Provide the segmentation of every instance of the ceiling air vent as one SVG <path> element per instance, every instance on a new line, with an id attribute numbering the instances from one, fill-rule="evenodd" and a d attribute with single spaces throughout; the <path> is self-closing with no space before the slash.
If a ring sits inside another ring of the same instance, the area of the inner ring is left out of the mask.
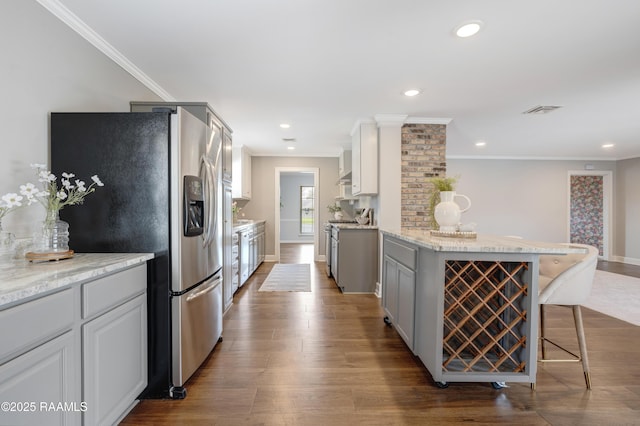
<path id="1" fill-rule="evenodd" d="M 528 110 L 523 112 L 523 114 L 545 114 L 553 111 L 559 108 L 561 108 L 561 106 L 549 105 L 551 106 L 543 106 L 539 105 L 532 108 Z"/>
<path id="2" fill-rule="evenodd" d="M 289 143 L 294 142 L 297 140 L 294 138 L 282 138 L 282 141 L 286 143 Z"/>

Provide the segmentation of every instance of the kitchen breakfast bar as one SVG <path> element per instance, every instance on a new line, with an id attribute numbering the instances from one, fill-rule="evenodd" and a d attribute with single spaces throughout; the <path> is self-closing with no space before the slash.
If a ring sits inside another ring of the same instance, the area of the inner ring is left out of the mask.
<path id="1" fill-rule="evenodd" d="M 449 382 L 490 382 L 498 389 L 505 382 L 536 382 L 538 315 L 538 275 L 540 255 L 582 253 L 584 249 L 553 243 L 534 242 L 518 238 L 465 234 L 473 238 L 435 237 L 430 231 L 395 231 L 380 230 L 383 238 L 382 275 L 382 301 L 387 323 L 393 325 L 413 353 L 419 357 L 439 387 L 446 387 Z"/>

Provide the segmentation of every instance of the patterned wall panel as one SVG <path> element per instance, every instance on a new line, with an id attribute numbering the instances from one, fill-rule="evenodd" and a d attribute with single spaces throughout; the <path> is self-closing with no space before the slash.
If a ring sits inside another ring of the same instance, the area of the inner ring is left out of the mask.
<path id="1" fill-rule="evenodd" d="M 570 195 L 570 242 L 577 243 L 592 245 L 599 249 L 599 254 L 603 256 L 603 176 L 589 176 L 575 175 L 570 177 L 571 194 Z"/>

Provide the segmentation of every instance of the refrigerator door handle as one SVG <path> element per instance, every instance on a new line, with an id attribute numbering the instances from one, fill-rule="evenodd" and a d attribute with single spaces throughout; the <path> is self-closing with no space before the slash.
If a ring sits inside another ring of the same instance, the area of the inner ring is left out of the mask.
<path id="1" fill-rule="evenodd" d="M 217 173 L 216 166 L 210 163 L 209 164 L 209 169 L 210 173 L 213 183 L 213 190 L 216 195 L 212 197 L 212 201 L 213 221 L 213 225 L 210 229 L 210 236 L 209 240 L 211 244 L 216 238 L 217 229 L 219 216 L 218 211 L 218 188 Z"/>
<path id="2" fill-rule="evenodd" d="M 215 224 L 215 208 L 214 204 L 216 195 L 211 191 L 215 191 L 215 184 L 212 180 L 212 176 L 210 163 L 204 155 L 201 159 L 201 166 L 204 175 L 203 179 L 205 183 L 205 207 L 206 211 L 205 218 L 205 230 L 203 235 L 204 239 L 203 243 L 203 247 L 210 245 L 213 240 L 212 227 L 214 230 Z"/>
<path id="3" fill-rule="evenodd" d="M 215 284 L 211 285 L 206 288 L 195 293 L 191 294 L 186 298 L 186 302 L 190 302 L 212 291 L 213 291 L 216 286 Z"/>

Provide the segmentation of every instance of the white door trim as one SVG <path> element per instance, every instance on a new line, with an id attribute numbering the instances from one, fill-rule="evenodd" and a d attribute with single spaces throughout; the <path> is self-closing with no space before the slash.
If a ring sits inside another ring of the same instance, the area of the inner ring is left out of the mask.
<path id="1" fill-rule="evenodd" d="M 313 236 L 314 252 L 314 261 L 318 261 L 319 245 L 319 210 L 318 206 L 320 189 L 319 186 L 319 167 L 275 167 L 275 197 L 274 201 L 275 211 L 275 261 L 280 262 L 280 201 L 281 197 L 280 190 L 280 180 L 281 172 L 290 172 L 313 173 L 314 179 L 314 185 L 315 189 L 314 194 L 314 204 L 316 207 L 314 210 L 314 232 Z"/>
<path id="2" fill-rule="evenodd" d="M 570 241 L 571 235 L 571 176 L 603 176 L 603 254 L 600 259 L 607 261 L 611 258 L 612 217 L 613 195 L 613 171 L 583 170 L 568 170 L 567 187 L 567 241 Z"/>

